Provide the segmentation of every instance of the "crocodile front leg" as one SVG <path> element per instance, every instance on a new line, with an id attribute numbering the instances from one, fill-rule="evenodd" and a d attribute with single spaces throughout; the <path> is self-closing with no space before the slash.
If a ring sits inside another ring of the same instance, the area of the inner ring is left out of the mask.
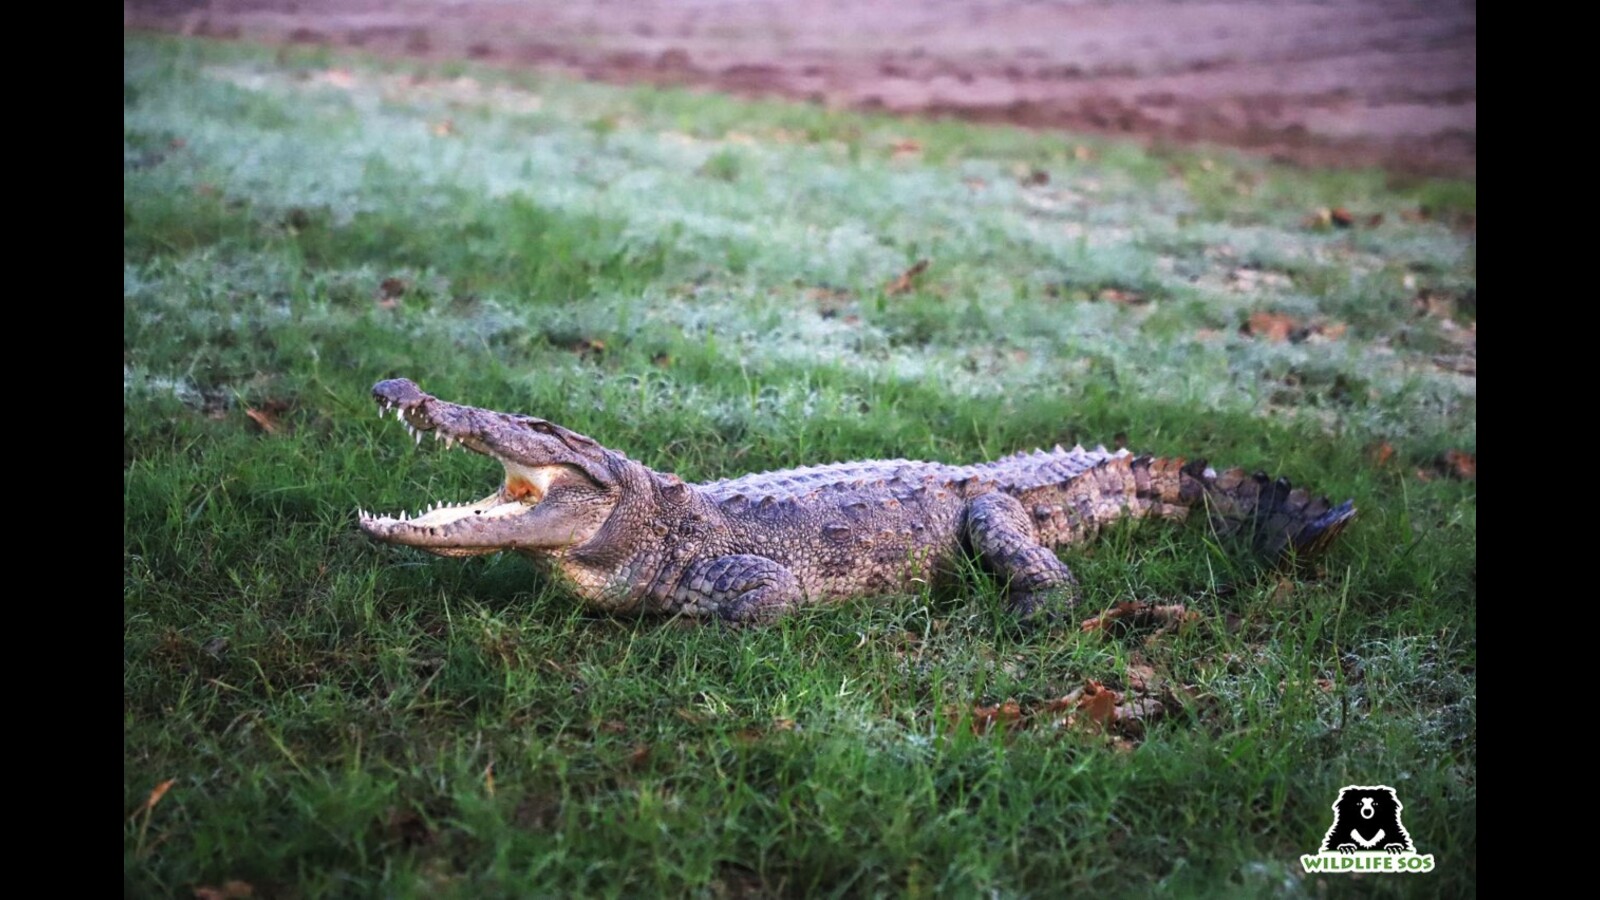
<path id="1" fill-rule="evenodd" d="M 1008 583 L 1010 609 L 1024 618 L 1030 618 L 1047 607 L 1056 607 L 1062 610 L 1074 604 L 1076 580 L 1067 566 L 1058 559 L 1053 551 L 1039 543 L 1032 524 L 1020 501 L 1008 494 L 992 491 L 968 502 L 967 531 L 974 550 L 997 577 Z"/>
<path id="2" fill-rule="evenodd" d="M 689 567 L 672 593 L 671 604 L 674 610 L 694 614 L 716 614 L 728 622 L 741 625 L 770 622 L 799 606 L 804 599 L 797 578 L 788 568 L 765 557 L 738 553 L 697 562 Z"/>

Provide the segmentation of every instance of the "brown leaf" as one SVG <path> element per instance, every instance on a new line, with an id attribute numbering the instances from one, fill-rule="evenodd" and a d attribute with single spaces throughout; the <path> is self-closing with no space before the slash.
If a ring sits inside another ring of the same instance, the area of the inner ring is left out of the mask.
<path id="1" fill-rule="evenodd" d="M 1390 442 L 1384 441 L 1367 447 L 1367 457 L 1374 466 L 1383 467 L 1391 463 L 1396 455 L 1396 450 Z"/>
<path id="2" fill-rule="evenodd" d="M 1328 211 L 1329 219 L 1332 225 L 1341 229 L 1353 227 L 1355 221 L 1354 216 L 1346 209 L 1342 207 L 1336 207 Z"/>
<path id="3" fill-rule="evenodd" d="M 409 286 L 405 280 L 397 277 L 390 276 L 381 281 L 378 289 L 376 301 L 378 306 L 385 309 L 393 309 L 398 305 L 398 301 L 405 293 Z"/>
<path id="4" fill-rule="evenodd" d="M 1346 333 L 1348 329 L 1348 324 L 1341 322 L 1325 322 L 1314 326 L 1313 331 L 1317 334 L 1325 338 L 1332 340 L 1336 340 L 1342 338 Z"/>
<path id="5" fill-rule="evenodd" d="M 239 880 L 229 880 L 219 887 L 205 886 L 198 886 L 193 889 L 193 895 L 196 900 L 241 900 L 252 897 L 254 893 L 252 884 Z"/>
<path id="6" fill-rule="evenodd" d="M 1274 342 L 1281 342 L 1290 339 L 1298 333 L 1302 333 L 1303 327 L 1299 321 L 1290 316 L 1281 313 L 1258 311 L 1250 315 L 1242 332 L 1254 337 L 1261 337 Z"/>
<path id="7" fill-rule="evenodd" d="M 1079 162 L 1087 162 L 1094 159 L 1094 153 L 1087 145 L 1076 145 L 1073 149 L 1073 158 Z"/>
<path id="8" fill-rule="evenodd" d="M 601 723 L 599 730 L 604 733 L 620 735 L 626 733 L 627 727 L 625 723 L 619 720 L 608 720 Z"/>
<path id="9" fill-rule="evenodd" d="M 175 783 L 177 779 L 167 779 L 154 787 L 150 792 L 141 810 L 149 813 L 156 806 Z"/>
<path id="10" fill-rule="evenodd" d="M 1129 690 L 1142 692 L 1149 691 L 1156 679 L 1154 668 L 1146 664 L 1140 664 L 1130 663 L 1126 671 L 1126 676 Z"/>
<path id="11" fill-rule="evenodd" d="M 667 368 L 671 367 L 673 360 L 669 353 L 662 352 L 658 352 L 651 357 L 651 364 L 659 368 Z"/>
<path id="12" fill-rule="evenodd" d="M 905 158 L 920 155 L 923 148 L 919 141 L 907 138 L 896 141 L 891 148 L 893 158 Z"/>
<path id="13" fill-rule="evenodd" d="M 1120 625 L 1128 628 L 1155 626 L 1165 629 L 1200 619 L 1200 614 L 1189 610 L 1182 604 L 1159 605 L 1141 601 L 1122 601 L 1100 615 L 1084 620 L 1079 627 L 1085 632 L 1110 630 L 1113 626 Z"/>
<path id="14" fill-rule="evenodd" d="M 457 133 L 456 127 L 452 119 L 445 119 L 431 124 L 430 129 L 435 136 L 444 137 L 453 135 Z"/>
<path id="15" fill-rule="evenodd" d="M 929 268 L 930 262 L 926 259 L 921 259 L 890 282 L 885 288 L 886 293 L 890 295 L 899 295 L 907 293 L 913 290 L 916 280 Z"/>
<path id="16" fill-rule="evenodd" d="M 1116 709 L 1121 696 L 1115 691 L 1106 688 L 1098 682 L 1090 680 L 1085 686 L 1079 708 L 1082 714 L 1079 720 L 1091 723 L 1102 730 L 1110 725 L 1116 718 Z"/>
<path id="17" fill-rule="evenodd" d="M 1101 289 L 1097 296 L 1099 300 L 1125 306 L 1141 305 L 1148 302 L 1148 298 L 1141 293 L 1113 288 Z"/>
<path id="18" fill-rule="evenodd" d="M 1367 228 L 1375 228 L 1381 226 L 1385 220 L 1385 216 L 1381 213 L 1374 213 L 1367 218 L 1365 224 Z"/>
<path id="19" fill-rule="evenodd" d="M 492 798 L 495 794 L 494 764 L 492 761 L 487 764 L 483 774 L 484 774 L 486 793 Z"/>
<path id="20" fill-rule="evenodd" d="M 998 726 L 1003 730 L 1019 721 L 1023 717 L 1019 703 L 1013 699 L 1008 699 L 1002 703 L 990 706 L 974 706 L 971 719 L 973 732 L 977 734 L 985 733 Z"/>
<path id="21" fill-rule="evenodd" d="M 1050 176 L 1047 170 L 1039 168 L 1031 168 L 1018 181 L 1024 186 L 1043 186 L 1050 184 Z"/>
<path id="22" fill-rule="evenodd" d="M 1463 480 L 1473 480 L 1476 476 L 1476 455 L 1455 449 L 1450 449 L 1443 454 L 1440 461 L 1442 470 L 1448 475 Z"/>
<path id="23" fill-rule="evenodd" d="M 640 768 L 646 764 L 649 760 L 652 752 L 652 748 L 650 744 L 642 743 L 635 746 L 630 753 L 628 761 L 628 766 L 635 769 Z"/>
<path id="24" fill-rule="evenodd" d="M 245 410 L 246 415 L 253 421 L 265 432 L 269 434 L 279 434 L 283 428 L 271 412 L 254 408 L 248 407 Z"/>

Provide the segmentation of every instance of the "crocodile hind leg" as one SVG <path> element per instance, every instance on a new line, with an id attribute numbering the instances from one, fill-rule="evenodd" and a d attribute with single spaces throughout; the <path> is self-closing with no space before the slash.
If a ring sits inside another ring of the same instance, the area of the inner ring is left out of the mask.
<path id="1" fill-rule="evenodd" d="M 1053 612 L 1070 607 L 1075 601 L 1076 580 L 1067 566 L 1058 559 L 1052 550 L 1040 544 L 1033 526 L 1020 501 L 1008 494 L 993 491 L 969 501 L 967 516 L 967 532 L 974 550 L 995 575 L 1008 583 L 1010 608 L 1024 618 L 1030 618 L 1042 610 Z"/>
<path id="2" fill-rule="evenodd" d="M 740 554 L 717 557 L 693 564 L 682 577 L 672 595 L 672 609 L 690 613 L 715 614 L 733 624 L 753 624 L 769 622 L 798 607 L 804 599 L 798 580 L 787 567 L 762 556 Z"/>

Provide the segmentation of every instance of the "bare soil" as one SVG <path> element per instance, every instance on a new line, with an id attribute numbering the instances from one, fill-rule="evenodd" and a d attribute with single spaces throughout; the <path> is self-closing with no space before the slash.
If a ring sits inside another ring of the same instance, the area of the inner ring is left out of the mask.
<path id="1" fill-rule="evenodd" d="M 1159 141 L 1222 143 L 1308 164 L 1381 165 L 1397 170 L 1476 176 L 1476 12 L 1474 0 L 1330 0 L 1319 2 L 1136 0 L 923 0 L 460 0 L 124 0 L 124 26 L 250 40 L 358 47 L 374 52 L 554 69 L 606 81 L 700 85 L 743 94 L 795 97 L 836 106 L 1095 131 Z"/>

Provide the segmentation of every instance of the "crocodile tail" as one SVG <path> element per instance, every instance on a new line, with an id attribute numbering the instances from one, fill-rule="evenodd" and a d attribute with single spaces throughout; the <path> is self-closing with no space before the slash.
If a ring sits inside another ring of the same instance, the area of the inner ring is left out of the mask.
<path id="1" fill-rule="evenodd" d="M 1251 474 L 1237 468 L 1218 473 L 1208 468 L 1202 459 L 1184 465 L 1184 477 L 1194 479 L 1203 489 L 1202 496 L 1215 530 L 1220 534 L 1247 541 L 1255 552 L 1264 558 L 1280 561 L 1312 559 L 1323 553 L 1354 518 L 1356 510 L 1352 499 L 1335 505 L 1326 496 L 1314 497 L 1305 490 L 1296 488 L 1285 478 L 1272 478 L 1261 472 Z"/>

